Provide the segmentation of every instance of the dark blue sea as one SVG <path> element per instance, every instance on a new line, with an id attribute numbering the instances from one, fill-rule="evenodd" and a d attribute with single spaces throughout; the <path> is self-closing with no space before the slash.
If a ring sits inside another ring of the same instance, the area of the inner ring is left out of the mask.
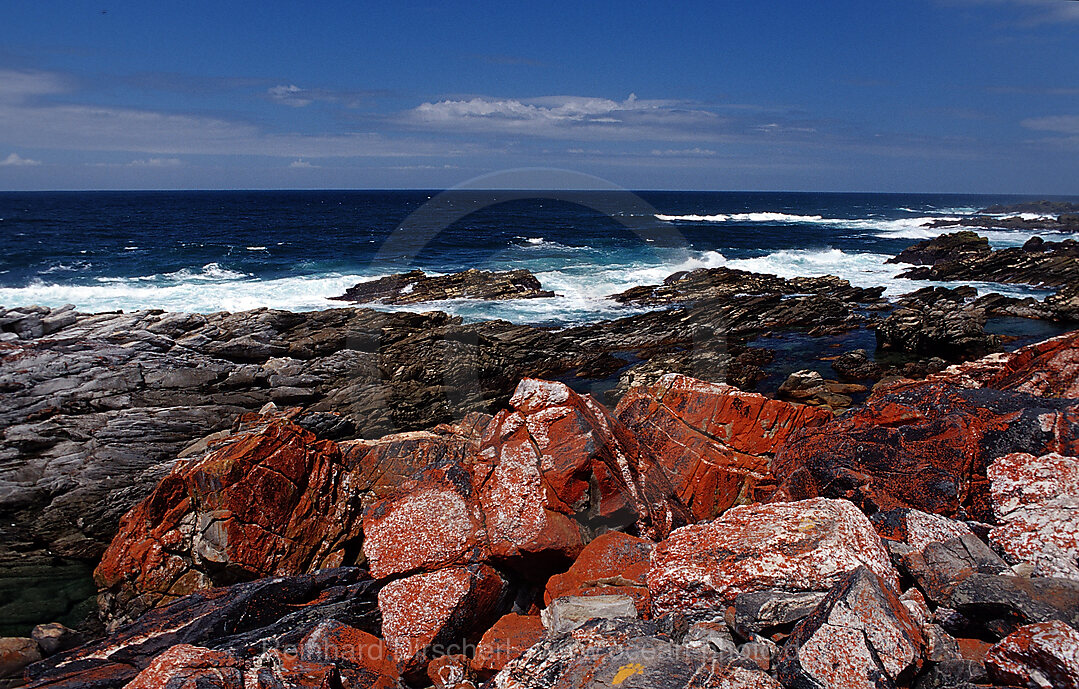
<path id="1" fill-rule="evenodd" d="M 443 302 L 415 308 L 448 310 L 470 319 L 502 318 L 517 322 L 561 325 L 630 313 L 605 297 L 634 285 L 654 283 L 679 270 L 724 266 L 788 276 L 836 274 L 858 285 L 885 285 L 893 296 L 923 285 L 894 279 L 900 269 L 884 261 L 913 242 L 942 233 L 924 224 L 942 218 L 958 218 L 991 204 L 1032 200 L 1013 196 L 728 192 L 266 191 L 190 192 L 80 192 L 0 193 L 0 305 L 75 305 L 84 312 L 151 308 L 205 312 L 270 307 L 304 311 L 342 305 L 328 299 L 360 281 L 414 268 L 437 274 L 472 268 L 495 269 L 528 268 L 558 298 L 501 302 Z M 1022 245 L 1030 233 L 1000 230 L 987 233 L 995 246 Z M 996 291 L 1024 292 L 1022 288 L 994 286 Z M 1067 236 L 1042 233 L 1049 240 Z"/>

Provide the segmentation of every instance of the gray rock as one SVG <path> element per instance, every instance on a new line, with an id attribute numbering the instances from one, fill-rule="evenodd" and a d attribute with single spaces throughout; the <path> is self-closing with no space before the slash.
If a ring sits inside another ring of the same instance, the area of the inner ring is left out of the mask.
<path id="1" fill-rule="evenodd" d="M 1021 626 L 1037 622 L 1059 620 L 1079 629 L 1079 582 L 1058 578 L 1045 578 L 1027 579 L 1015 576 L 1004 576 L 985 574 L 974 574 L 961 581 L 953 590 L 947 605 L 963 615 L 974 630 L 1001 638 L 1013 632 Z"/>
<path id="2" fill-rule="evenodd" d="M 31 630 L 31 636 L 37 643 L 43 655 L 49 656 L 61 651 L 73 648 L 83 642 L 82 636 L 73 630 L 59 623 L 38 624 Z"/>
<path id="3" fill-rule="evenodd" d="M 943 661 L 932 665 L 914 684 L 914 689 L 975 689 L 976 685 L 988 684 L 989 678 L 983 665 L 973 660 L 957 659 Z"/>
<path id="4" fill-rule="evenodd" d="M 796 623 L 811 613 L 824 598 L 826 593 L 818 592 L 760 591 L 738 595 L 734 601 L 735 617 L 735 624 L 740 633 L 759 633 Z"/>
<path id="5" fill-rule="evenodd" d="M 593 619 L 637 619 L 637 610 L 631 597 L 620 595 L 597 595 L 595 596 L 567 596 L 554 599 L 546 609 L 542 611 L 541 616 L 545 628 L 551 633 L 561 633 L 570 631 Z"/>
<path id="6" fill-rule="evenodd" d="M 27 666 L 41 659 L 42 655 L 37 643 L 32 638 L 14 637 L 0 637 L 0 678 L 18 677 Z"/>

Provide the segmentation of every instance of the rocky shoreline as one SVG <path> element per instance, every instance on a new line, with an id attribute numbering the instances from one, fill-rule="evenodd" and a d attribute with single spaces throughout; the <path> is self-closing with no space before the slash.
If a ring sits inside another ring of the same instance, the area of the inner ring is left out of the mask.
<path id="1" fill-rule="evenodd" d="M 994 251 L 962 232 L 916 245 L 897 259 L 962 279 L 1027 282 L 1033 270 L 1058 291 L 1039 301 L 934 286 L 893 301 L 834 277 L 788 279 L 721 268 L 681 273 L 612 298 L 651 310 L 610 321 L 556 330 L 499 322 L 467 323 L 443 313 L 393 313 L 353 307 L 301 314 L 270 310 L 200 315 L 149 311 L 92 315 L 41 307 L 0 310 L 0 571 L 71 561 L 94 563 L 101 627 L 42 626 L 31 639 L 0 639 L 0 676 L 21 672 L 33 687 L 469 687 L 628 686 L 679 687 L 917 686 L 1064 686 L 1079 681 L 1079 540 L 1079 332 L 1014 350 L 987 327 L 995 317 L 1038 319 L 1069 329 L 1079 314 L 1068 243 Z M 456 281 L 503 299 L 506 287 L 543 297 L 538 280 L 478 272 L 461 279 L 402 274 L 350 296 L 408 304 L 443 299 Z M 842 337 L 871 332 L 877 351 L 849 346 L 826 358 L 834 380 L 815 370 L 795 370 L 768 396 L 754 391 L 775 369 L 774 336 Z"/>

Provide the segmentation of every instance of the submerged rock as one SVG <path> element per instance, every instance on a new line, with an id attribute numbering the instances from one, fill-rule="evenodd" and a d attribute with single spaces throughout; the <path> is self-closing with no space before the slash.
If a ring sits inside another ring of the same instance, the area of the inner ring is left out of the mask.
<path id="1" fill-rule="evenodd" d="M 391 275 L 367 282 L 360 283 L 346 290 L 345 294 L 331 299 L 356 303 L 379 302 L 389 304 L 409 304 L 454 299 L 500 300 L 553 297 L 555 292 L 543 290 L 539 281 L 530 271 L 522 269 L 498 272 L 470 269 L 461 272 L 438 276 L 428 276 L 421 270 Z"/>

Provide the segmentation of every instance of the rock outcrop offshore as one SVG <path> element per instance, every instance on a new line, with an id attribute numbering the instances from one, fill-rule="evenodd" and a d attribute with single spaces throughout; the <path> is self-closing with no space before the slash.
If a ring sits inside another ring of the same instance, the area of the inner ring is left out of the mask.
<path id="1" fill-rule="evenodd" d="M 924 379 L 890 378 L 877 385 L 863 405 L 842 414 L 672 372 L 630 387 L 613 409 L 559 381 L 523 377 L 498 408 L 474 409 L 454 421 L 366 438 L 343 439 L 331 412 L 301 410 L 287 396 L 223 420 L 222 428 L 146 474 L 153 482 L 123 516 L 94 573 L 104 632 L 86 640 L 58 628 L 36 630 L 34 638 L 0 640 L 0 670 L 38 688 L 476 688 L 633 687 L 717 689 L 831 687 L 1075 687 L 1079 677 L 1079 331 L 1016 350 L 942 368 Z M 857 372 L 869 364 L 855 353 L 835 370 Z"/>

